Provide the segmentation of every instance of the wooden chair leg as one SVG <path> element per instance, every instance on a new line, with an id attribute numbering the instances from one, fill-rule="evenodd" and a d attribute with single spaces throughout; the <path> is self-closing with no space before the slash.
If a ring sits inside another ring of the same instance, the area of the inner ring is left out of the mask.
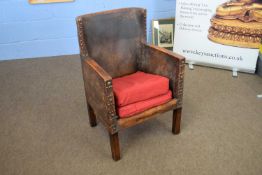
<path id="1" fill-rule="evenodd" d="M 87 107 L 88 106 L 89 121 L 91 127 L 93 127 L 97 126 L 97 124 L 96 117 L 92 108 L 88 103 Z"/>
<path id="2" fill-rule="evenodd" d="M 180 129 L 181 117 L 182 108 L 178 108 L 178 109 L 173 110 L 173 117 L 172 130 L 173 134 L 178 134 L 180 133 Z"/>
<path id="3" fill-rule="evenodd" d="M 120 160 L 120 149 L 119 142 L 118 133 L 113 134 L 109 133 L 110 141 L 110 143 L 112 155 L 113 160 L 117 161 Z"/>

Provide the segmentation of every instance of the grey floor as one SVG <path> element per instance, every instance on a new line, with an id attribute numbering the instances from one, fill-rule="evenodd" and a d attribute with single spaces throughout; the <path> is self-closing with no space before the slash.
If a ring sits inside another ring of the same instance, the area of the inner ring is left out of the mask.
<path id="1" fill-rule="evenodd" d="M 262 99 L 257 99 L 256 95 L 262 93 L 262 78 L 255 75 L 240 73 L 238 78 L 232 78 L 230 71 L 201 67 L 196 67 L 194 71 L 186 70 L 181 134 L 175 136 L 171 134 L 171 113 L 164 114 L 155 119 L 138 126 L 122 131 L 120 135 L 122 154 L 122 159 L 117 162 L 112 161 L 107 133 L 100 123 L 96 128 L 89 127 L 88 118 L 84 94 L 80 63 L 78 56 L 8 61 L 0 62 L 0 175 L 80 175 L 105 174 L 124 175 L 128 174 L 141 175 L 149 174 L 164 175 L 172 174 L 179 175 L 258 175 L 262 174 Z"/>

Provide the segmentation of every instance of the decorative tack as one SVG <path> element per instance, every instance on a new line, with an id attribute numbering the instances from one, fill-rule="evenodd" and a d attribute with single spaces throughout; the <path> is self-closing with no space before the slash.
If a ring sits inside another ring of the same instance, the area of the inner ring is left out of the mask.
<path id="1" fill-rule="evenodd" d="M 178 69 L 179 75 L 177 76 L 178 78 L 178 82 L 177 97 L 178 101 L 177 103 L 177 107 L 181 107 L 182 106 L 183 96 L 184 81 L 184 77 L 185 65 L 184 66 L 185 62 L 186 61 L 181 61 L 178 66 L 179 71 Z"/>
<path id="2" fill-rule="evenodd" d="M 79 38 L 78 36 L 79 39 L 80 53 L 82 56 L 88 56 L 87 46 L 84 34 L 84 29 L 83 22 L 82 18 L 79 17 L 77 21 L 78 34 Z"/>

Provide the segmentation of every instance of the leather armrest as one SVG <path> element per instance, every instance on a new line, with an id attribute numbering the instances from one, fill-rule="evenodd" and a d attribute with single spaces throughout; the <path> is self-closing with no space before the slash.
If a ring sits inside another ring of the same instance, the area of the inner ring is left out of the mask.
<path id="1" fill-rule="evenodd" d="M 173 98 L 175 98 L 178 100 L 177 104 L 177 108 L 182 107 L 183 89 L 184 72 L 185 64 L 185 59 L 184 57 L 180 55 L 159 47 L 143 43 L 142 52 L 142 58 L 139 62 L 139 69 L 145 72 L 146 72 L 163 76 L 169 78 L 170 82 L 170 90 L 171 88 L 173 94 Z"/>
<path id="2" fill-rule="evenodd" d="M 110 75 L 101 67 L 96 63 L 96 61 L 88 57 L 84 59 L 81 59 L 83 75 L 84 82 L 87 101 L 92 107 L 98 119 L 106 126 L 108 130 L 112 133 L 116 132 L 116 123 L 117 125 L 116 117 L 115 104 L 113 91 L 112 86 L 112 79 Z"/>

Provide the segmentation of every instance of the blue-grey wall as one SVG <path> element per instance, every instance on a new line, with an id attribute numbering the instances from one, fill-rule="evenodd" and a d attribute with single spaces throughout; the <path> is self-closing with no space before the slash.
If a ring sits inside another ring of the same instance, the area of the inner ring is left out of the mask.
<path id="1" fill-rule="evenodd" d="M 151 42 L 151 20 L 153 19 L 173 17 L 175 16 L 175 0 L 75 0 L 75 2 L 67 3 L 57 3 L 32 5 L 28 3 L 28 0 L 0 0 L 0 60 L 4 60 L 26 58 L 51 56 L 75 54 L 79 53 L 75 20 L 75 17 L 82 14 L 89 13 L 111 9 L 126 7 L 142 7 L 147 9 L 148 13 L 147 23 L 148 33 L 148 42 Z"/>

